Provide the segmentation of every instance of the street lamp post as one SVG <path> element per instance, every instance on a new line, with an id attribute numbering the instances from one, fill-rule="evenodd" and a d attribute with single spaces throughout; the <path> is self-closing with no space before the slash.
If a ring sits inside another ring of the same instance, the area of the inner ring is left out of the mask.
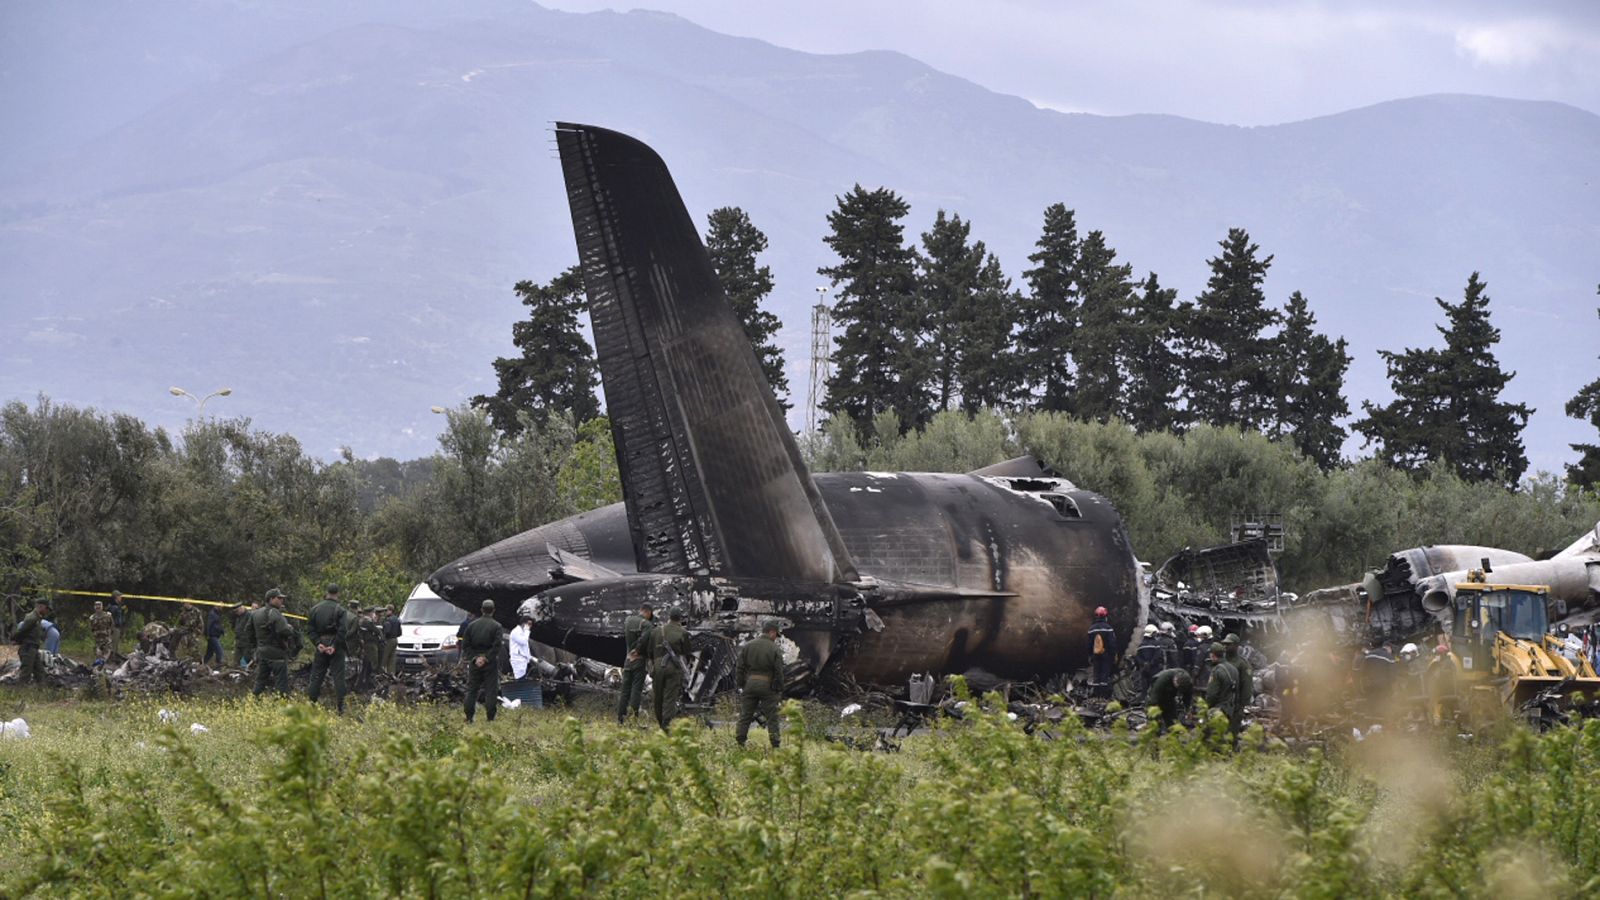
<path id="1" fill-rule="evenodd" d="M 214 391 L 202 398 L 180 387 L 174 386 L 169 388 L 169 394 L 178 397 L 185 397 L 197 402 L 197 414 L 203 415 L 204 406 L 207 401 L 215 397 L 229 397 L 232 392 L 232 388 L 224 388 Z"/>

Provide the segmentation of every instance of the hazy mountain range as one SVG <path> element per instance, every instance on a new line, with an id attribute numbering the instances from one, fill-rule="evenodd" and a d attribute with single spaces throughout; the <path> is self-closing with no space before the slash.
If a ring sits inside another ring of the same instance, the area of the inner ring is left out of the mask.
<path id="1" fill-rule="evenodd" d="M 961 213 L 1017 277 L 1051 201 L 1076 207 L 1082 228 L 1100 228 L 1138 274 L 1153 269 L 1187 298 L 1205 283 L 1205 261 L 1230 225 L 1244 226 L 1276 260 L 1266 287 L 1276 303 L 1302 289 L 1325 327 L 1353 343 L 1352 402 L 1386 394 L 1377 351 L 1434 342 L 1435 295 L 1456 299 L 1473 269 L 1487 278 L 1506 363 L 1519 372 L 1508 395 L 1539 408 L 1525 436 L 1536 468 L 1555 469 L 1573 457 L 1565 444 L 1593 437 L 1560 410 L 1577 388 L 1600 373 L 1600 115 L 1560 104 L 1463 96 L 1414 97 L 1312 120 L 1248 129 L 1163 116 L 1105 117 L 1043 110 L 887 51 L 823 57 L 711 32 L 674 16 L 645 12 L 572 15 L 505 0 L 454 10 L 424 2 L 23 2 L 0 8 L 0 305 L 8 338 L 0 349 L 0 395 L 118 408 L 173 426 L 193 411 L 165 389 L 235 389 L 206 409 L 295 434 L 320 456 L 348 444 L 360 455 L 425 455 L 440 424 L 427 410 L 492 388 L 491 358 L 510 351 L 514 280 L 550 277 L 575 258 L 549 123 L 561 119 L 612 126 L 648 141 L 665 157 L 697 218 L 719 205 L 743 205 L 768 235 L 796 400 L 804 397 L 808 323 L 829 209 L 855 183 L 891 186 L 911 201 L 914 237 L 941 207 Z"/>

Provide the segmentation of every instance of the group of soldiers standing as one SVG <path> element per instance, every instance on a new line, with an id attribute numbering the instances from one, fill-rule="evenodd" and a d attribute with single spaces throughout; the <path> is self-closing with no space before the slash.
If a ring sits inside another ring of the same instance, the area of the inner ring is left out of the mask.
<path id="1" fill-rule="evenodd" d="M 650 681 L 653 718 L 664 731 L 680 713 L 683 692 L 688 679 L 691 651 L 688 632 L 682 623 L 682 613 L 675 609 L 668 612 L 666 625 L 659 625 L 651 603 L 643 603 L 625 620 L 623 632 L 626 654 L 616 715 L 618 724 L 625 724 L 630 714 L 636 719 L 642 706 L 645 682 Z M 735 668 L 736 685 L 740 692 L 740 714 L 736 728 L 736 743 L 745 746 L 749 730 L 759 714 L 765 725 L 773 749 L 780 745 L 778 709 L 784 685 L 782 654 L 777 644 L 781 626 L 775 621 L 766 621 L 760 634 L 740 647 Z"/>
<path id="2" fill-rule="evenodd" d="M 15 625 L 10 636 L 17 647 L 20 666 L 18 684 L 42 683 L 44 676 L 44 663 L 41 649 L 45 647 L 52 610 L 48 600 L 41 598 L 34 603 L 32 610 Z M 118 650 L 127 613 L 121 593 L 113 591 L 110 610 L 103 601 L 95 601 L 88 624 L 94 641 L 97 666 L 109 661 Z"/>
<path id="3" fill-rule="evenodd" d="M 1241 729 L 1245 710 L 1254 697 L 1254 670 L 1242 649 L 1241 637 L 1234 632 L 1213 643 L 1210 625 L 1192 625 L 1181 636 L 1173 622 L 1145 625 L 1143 637 L 1133 659 L 1134 689 L 1143 705 L 1159 709 L 1159 724 L 1163 730 L 1181 722 L 1193 725 L 1192 712 L 1195 693 L 1201 690 L 1210 710 L 1226 718 L 1228 730 L 1236 736 Z M 1095 620 L 1088 633 L 1089 652 L 1093 667 L 1091 687 L 1102 696 L 1110 694 L 1112 670 L 1120 657 L 1120 645 L 1104 607 L 1095 610 Z"/>
<path id="4" fill-rule="evenodd" d="M 629 712 L 636 718 L 641 708 L 647 675 L 651 685 L 652 717 L 663 730 L 680 714 L 683 688 L 687 681 L 690 652 L 688 632 L 682 624 L 682 613 L 676 610 L 669 611 L 664 626 L 657 622 L 652 604 L 643 602 L 624 622 L 625 660 L 622 670 L 622 681 L 617 713 L 618 724 L 623 724 Z"/>
<path id="5" fill-rule="evenodd" d="M 289 694 L 288 664 L 309 641 L 313 651 L 307 697 L 317 703 L 331 674 L 336 709 L 343 713 L 347 687 L 347 660 L 359 660 L 357 683 L 369 678 L 378 668 L 392 673 L 399 630 L 397 614 L 385 606 L 363 611 L 358 605 L 341 603 L 339 586 L 329 584 L 323 599 L 313 606 L 306 617 L 303 632 L 290 624 L 283 608 L 287 597 L 278 589 L 269 590 L 260 604 L 235 607 L 234 632 L 237 665 L 255 668 L 253 691 L 256 696 L 272 688 L 281 694 Z"/>

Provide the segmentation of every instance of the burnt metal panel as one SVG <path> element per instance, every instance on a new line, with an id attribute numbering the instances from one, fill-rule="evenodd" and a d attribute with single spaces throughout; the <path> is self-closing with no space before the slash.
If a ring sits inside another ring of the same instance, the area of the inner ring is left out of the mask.
<path id="1" fill-rule="evenodd" d="M 739 321 L 728 304 L 693 223 L 663 162 L 649 147 L 620 133 L 560 122 L 557 135 L 638 569 L 662 574 L 758 574 L 820 582 L 853 580 L 857 574 L 831 517 L 801 459 L 797 445 Z"/>

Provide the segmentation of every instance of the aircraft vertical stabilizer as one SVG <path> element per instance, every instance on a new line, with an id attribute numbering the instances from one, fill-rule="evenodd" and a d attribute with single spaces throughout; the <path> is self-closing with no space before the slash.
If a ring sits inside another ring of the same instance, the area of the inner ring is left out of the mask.
<path id="1" fill-rule="evenodd" d="M 695 227 L 662 160 L 649 147 L 618 132 L 558 122 L 556 132 L 639 571 L 668 574 L 762 575 L 816 582 L 851 581 L 858 576 L 837 530 L 800 456 L 798 447 L 741 325 L 727 301 Z"/>

